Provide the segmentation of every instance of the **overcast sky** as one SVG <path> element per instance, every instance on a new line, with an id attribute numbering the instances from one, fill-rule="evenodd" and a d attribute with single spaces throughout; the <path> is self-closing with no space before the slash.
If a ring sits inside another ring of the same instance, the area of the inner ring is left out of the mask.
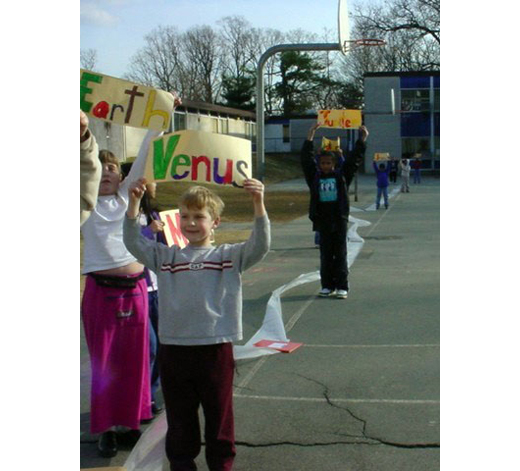
<path id="1" fill-rule="evenodd" d="M 333 34 L 337 35 L 338 13 L 338 0 L 144 0 L 81 0 L 80 7 L 81 16 L 80 35 L 80 49 L 95 49 L 97 53 L 97 68 L 100 73 L 120 77 L 128 70 L 129 60 L 134 53 L 144 46 L 144 36 L 159 26 L 176 25 L 181 32 L 195 25 L 206 25 L 217 27 L 217 21 L 226 16 L 238 15 L 243 17 L 251 23 L 253 27 L 278 29 L 285 32 L 300 28 L 306 31 L 323 34 L 325 29 L 333 30 Z M 355 0 L 351 0 L 348 2 L 350 10 Z"/>

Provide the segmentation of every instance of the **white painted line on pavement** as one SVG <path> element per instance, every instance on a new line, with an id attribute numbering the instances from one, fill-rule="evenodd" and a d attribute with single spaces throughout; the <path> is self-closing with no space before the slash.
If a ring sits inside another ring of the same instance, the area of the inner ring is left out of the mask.
<path id="1" fill-rule="evenodd" d="M 307 402 L 324 402 L 347 403 L 370 403 L 393 404 L 405 404 L 409 405 L 411 404 L 434 405 L 440 404 L 440 400 L 410 399 L 368 399 L 354 398 L 350 399 L 342 398 L 322 398 L 317 398 L 273 396 L 255 395 L 239 394 L 235 394 L 233 398 L 246 399 L 280 401 Z"/>
<path id="2" fill-rule="evenodd" d="M 286 324 L 285 327 L 286 332 L 289 332 L 307 309 L 311 303 L 312 304 L 315 300 L 315 295 L 314 295 L 308 299 L 304 304 L 289 320 Z"/>
<path id="3" fill-rule="evenodd" d="M 390 344 L 384 345 L 337 345 L 315 344 L 304 344 L 304 348 L 350 348 L 354 349 L 371 348 L 440 348 L 440 344 L 424 344 L 394 345 Z"/>

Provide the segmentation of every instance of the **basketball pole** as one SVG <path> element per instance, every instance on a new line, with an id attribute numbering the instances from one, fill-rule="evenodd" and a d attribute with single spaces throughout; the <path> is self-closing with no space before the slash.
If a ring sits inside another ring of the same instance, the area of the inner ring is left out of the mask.
<path id="1" fill-rule="evenodd" d="M 265 171 L 265 155 L 264 138 L 265 134 L 264 125 L 265 114 L 264 77 L 264 68 L 265 64 L 270 57 L 279 52 L 294 51 L 341 51 L 342 49 L 339 43 L 310 43 L 306 44 L 282 44 L 273 46 L 265 51 L 259 59 L 257 67 L 256 90 L 256 155 L 257 177 L 260 181 L 264 181 Z"/>

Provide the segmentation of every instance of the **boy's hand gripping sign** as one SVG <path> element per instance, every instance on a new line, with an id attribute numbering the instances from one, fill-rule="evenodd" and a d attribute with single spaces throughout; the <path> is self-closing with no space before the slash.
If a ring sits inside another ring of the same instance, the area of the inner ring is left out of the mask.
<path id="1" fill-rule="evenodd" d="M 362 124 L 362 116 L 360 110 L 319 110 L 317 121 L 322 127 L 327 128 L 352 129 L 358 129 Z"/>
<path id="2" fill-rule="evenodd" d="M 236 187 L 242 187 L 245 179 L 251 178 L 252 173 L 251 156 L 251 140 L 213 133 L 186 130 L 164 135 L 153 141 L 150 148 L 146 164 L 145 175 L 147 180 L 156 182 L 177 181 L 209 183 L 220 185 L 232 185 Z"/>
<path id="3" fill-rule="evenodd" d="M 121 125 L 165 131 L 169 129 L 174 103 L 174 96 L 167 92 L 136 84 L 127 81 L 80 69 L 80 109 L 90 115 L 105 121 Z"/>

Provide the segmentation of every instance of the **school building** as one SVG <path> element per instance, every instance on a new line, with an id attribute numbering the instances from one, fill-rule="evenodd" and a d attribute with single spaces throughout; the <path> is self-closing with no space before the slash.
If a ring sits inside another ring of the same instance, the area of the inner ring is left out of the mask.
<path id="1" fill-rule="evenodd" d="M 219 133 L 237 137 L 249 139 L 254 142 L 256 135 L 256 117 L 254 112 L 246 111 L 197 101 L 183 100 L 183 104 L 175 109 L 171 127 L 167 132 L 186 130 L 194 130 Z M 147 131 L 143 129 L 124 126 L 106 122 L 89 116 L 89 126 L 96 138 L 100 149 L 107 149 L 111 151 L 122 161 L 136 157 L 141 143 Z"/>
<path id="2" fill-rule="evenodd" d="M 416 153 L 421 154 L 422 169 L 436 172 L 440 172 L 440 72 L 386 72 L 366 74 L 364 78 L 364 94 L 365 98 L 364 121 L 371 134 L 367 142 L 367 158 L 365 162 L 365 171 L 371 171 L 371 158 L 374 154 L 387 152 L 392 156 L 399 158 L 405 157 L 409 158 Z"/>
<path id="3" fill-rule="evenodd" d="M 296 116 L 291 118 L 273 117 L 268 118 L 265 123 L 265 153 L 299 153 L 306 138 L 308 131 L 312 125 L 316 123 L 317 115 L 314 111 L 306 115 Z M 316 133 L 314 143 L 316 148 L 321 145 L 321 141 L 323 137 L 330 139 L 340 138 L 341 147 L 344 151 L 353 149 L 353 146 L 357 137 L 357 131 L 344 129 L 338 129 L 320 128 Z"/>
<path id="4" fill-rule="evenodd" d="M 371 134 L 367 142 L 367 149 L 364 169 L 360 172 L 373 173 L 372 160 L 375 153 L 387 153 L 398 158 L 409 157 L 417 153 L 421 154 L 422 169 L 439 172 L 440 166 L 440 72 L 387 72 L 365 74 L 364 82 L 365 107 L 363 111 L 364 123 Z M 303 142 L 311 125 L 315 123 L 317 116 L 315 112 L 305 115 L 291 118 L 271 117 L 266 120 L 265 129 L 265 153 L 296 153 L 300 151 Z M 341 146 L 344 150 L 352 150 L 358 131 L 322 128 L 316 132 L 315 146 L 320 145 L 322 136 L 333 139 L 339 136 L 341 140 Z"/>

